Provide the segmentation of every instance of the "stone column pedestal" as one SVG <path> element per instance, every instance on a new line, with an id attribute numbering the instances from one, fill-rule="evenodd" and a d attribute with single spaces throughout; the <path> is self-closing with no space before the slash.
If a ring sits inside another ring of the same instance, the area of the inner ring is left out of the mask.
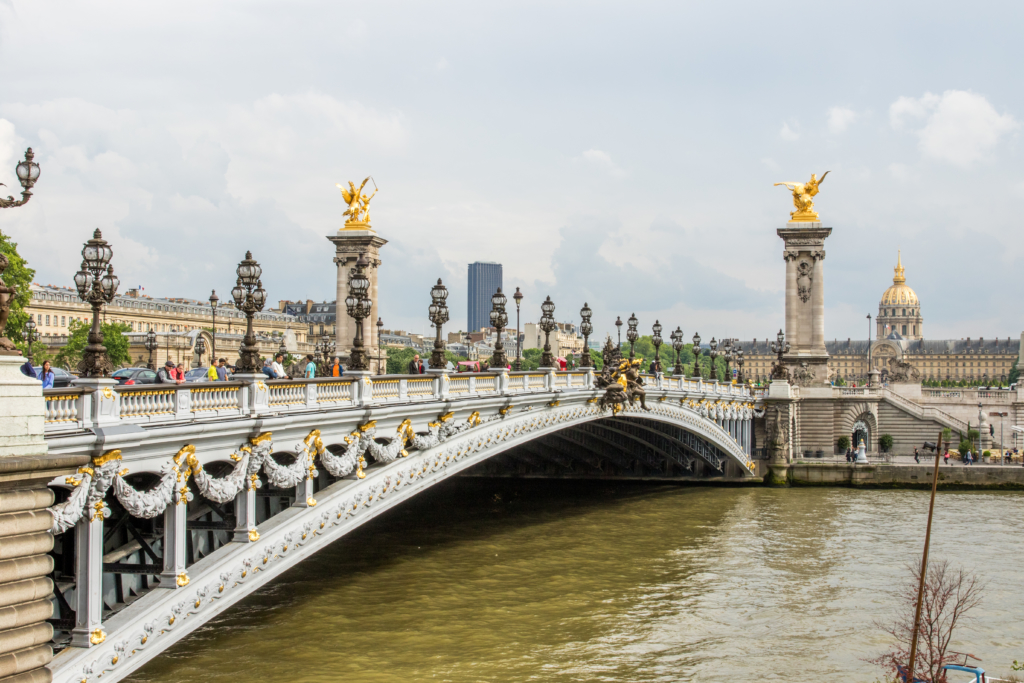
<path id="1" fill-rule="evenodd" d="M 19 369 L 26 360 L 18 355 L 0 355 L 0 600 L 6 618 L 0 622 L 0 671 L 5 680 L 49 681 L 49 673 L 44 667 L 52 658 L 51 640 L 54 629 L 45 621 L 53 616 L 52 596 L 53 584 L 49 576 L 55 566 L 48 553 L 53 547 L 54 539 L 50 531 L 53 520 L 46 508 L 54 503 L 54 493 L 46 485 L 52 478 L 74 474 L 78 467 L 89 463 L 89 456 L 49 456 L 44 438 L 45 408 L 40 382 L 22 374 Z"/>
<path id="2" fill-rule="evenodd" d="M 785 242 L 783 256 L 786 263 L 785 333 L 792 350 L 783 358 L 791 374 L 798 383 L 804 386 L 828 383 L 828 356 L 824 342 L 824 242 L 833 229 L 811 222 L 790 222 L 783 228 L 778 229 L 777 233 Z"/>
<path id="3" fill-rule="evenodd" d="M 367 226 L 365 229 L 341 229 L 336 234 L 326 236 L 335 246 L 335 254 L 334 261 L 337 267 L 336 312 L 336 342 L 335 353 L 345 358 L 351 357 L 352 342 L 355 336 L 356 321 L 345 314 L 345 300 L 349 293 L 348 284 L 350 273 L 360 255 L 365 254 L 371 264 L 365 273 L 371 282 L 368 294 L 371 301 L 370 315 L 363 321 L 363 331 L 364 349 L 374 349 L 378 346 L 376 324 L 379 315 L 378 300 L 378 268 L 381 263 L 378 250 L 388 242 L 377 235 L 375 231 Z M 370 354 L 370 373 L 378 374 L 378 360 L 374 354 Z M 382 360 L 386 365 L 386 357 Z"/>

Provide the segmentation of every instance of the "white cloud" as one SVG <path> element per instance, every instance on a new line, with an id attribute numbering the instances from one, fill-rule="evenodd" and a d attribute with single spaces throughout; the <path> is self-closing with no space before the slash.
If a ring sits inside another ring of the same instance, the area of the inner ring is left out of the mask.
<path id="1" fill-rule="evenodd" d="M 623 177 L 626 172 L 615 164 L 608 153 L 600 150 L 590 149 L 582 153 L 582 158 L 589 163 L 605 171 L 615 177 Z"/>
<path id="2" fill-rule="evenodd" d="M 999 114 L 985 97 L 968 91 L 949 90 L 938 96 L 928 92 L 920 98 L 901 97 L 890 106 L 890 123 L 898 130 L 913 121 L 924 121 L 924 126 L 915 131 L 919 138 L 919 148 L 925 157 L 963 167 L 968 167 L 988 157 L 1003 137 L 1018 127 L 1018 122 L 1009 114 Z"/>
<path id="3" fill-rule="evenodd" d="M 792 142 L 798 140 L 800 136 L 799 132 L 790 127 L 789 123 L 784 123 L 778 135 L 784 140 Z"/>
<path id="4" fill-rule="evenodd" d="M 829 109 L 828 116 L 828 127 L 830 132 L 834 134 L 843 133 L 859 116 L 856 112 L 848 108 L 836 106 Z"/>

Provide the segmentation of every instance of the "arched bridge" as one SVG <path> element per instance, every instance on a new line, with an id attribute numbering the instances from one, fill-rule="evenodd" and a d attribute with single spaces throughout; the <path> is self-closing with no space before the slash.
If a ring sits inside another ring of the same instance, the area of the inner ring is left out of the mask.
<path id="1" fill-rule="evenodd" d="M 674 377 L 646 377 L 648 411 L 638 405 L 602 410 L 591 371 L 334 377 L 270 383 L 251 376 L 246 381 L 114 388 L 100 380 L 92 387 L 45 391 L 47 444 L 52 455 L 89 454 L 92 462 L 75 476 L 52 482 L 60 502 L 50 510 L 54 518 L 58 640 L 67 645 L 49 665 L 58 683 L 120 679 L 281 572 L 390 507 L 457 473 L 482 476 L 608 477 L 659 479 L 755 478 L 752 420 L 762 398 L 739 386 Z"/>

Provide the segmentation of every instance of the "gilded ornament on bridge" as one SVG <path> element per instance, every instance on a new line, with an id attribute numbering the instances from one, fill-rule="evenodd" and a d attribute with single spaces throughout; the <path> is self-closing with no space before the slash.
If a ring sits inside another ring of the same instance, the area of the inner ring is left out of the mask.
<path id="1" fill-rule="evenodd" d="M 348 207 L 343 215 L 347 217 L 343 230 L 366 230 L 371 229 L 370 222 L 369 205 L 371 200 L 378 190 L 374 182 L 374 193 L 368 196 L 362 192 L 366 185 L 372 178 L 368 176 L 358 188 L 349 180 L 347 189 L 341 183 L 337 184 Z"/>
<path id="2" fill-rule="evenodd" d="M 774 186 L 784 185 L 792 192 L 795 211 L 791 212 L 791 222 L 820 222 L 819 214 L 814 211 L 813 199 L 819 192 L 819 186 L 830 171 L 826 171 L 820 179 L 813 173 L 809 182 L 804 183 L 787 181 L 775 183 Z"/>

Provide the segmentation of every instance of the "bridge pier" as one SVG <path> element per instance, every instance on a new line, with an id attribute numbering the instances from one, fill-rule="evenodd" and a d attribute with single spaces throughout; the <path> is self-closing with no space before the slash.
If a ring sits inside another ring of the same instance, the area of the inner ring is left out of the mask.
<path id="1" fill-rule="evenodd" d="M 163 549 L 163 570 L 160 576 L 160 588 L 176 589 L 188 585 L 189 581 L 186 569 L 187 500 L 182 494 L 177 501 L 172 501 L 163 512 L 164 526 Z M 176 491 L 176 497 L 181 494 Z"/>

